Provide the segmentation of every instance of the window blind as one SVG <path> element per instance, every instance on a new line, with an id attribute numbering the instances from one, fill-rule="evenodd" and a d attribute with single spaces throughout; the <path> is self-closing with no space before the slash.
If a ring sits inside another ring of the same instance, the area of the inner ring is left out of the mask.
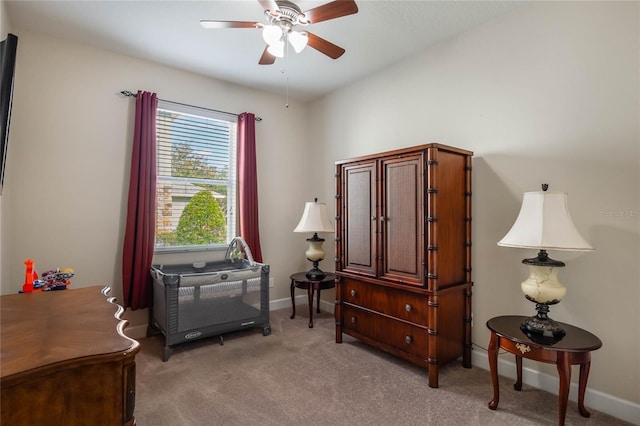
<path id="1" fill-rule="evenodd" d="M 158 179 L 157 183 L 156 248 L 187 247 L 197 247 L 228 244 L 236 234 L 236 139 L 237 117 L 205 109 L 159 101 L 157 116 L 157 163 Z"/>

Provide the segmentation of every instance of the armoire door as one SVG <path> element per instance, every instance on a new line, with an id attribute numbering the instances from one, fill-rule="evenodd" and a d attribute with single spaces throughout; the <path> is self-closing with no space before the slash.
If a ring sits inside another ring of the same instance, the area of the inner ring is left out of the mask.
<path id="1" fill-rule="evenodd" d="M 377 224 L 376 199 L 376 161 L 348 164 L 343 167 L 342 177 L 343 189 L 342 193 L 344 210 L 342 214 L 345 232 L 343 236 L 344 258 L 344 264 L 342 270 L 355 273 L 376 276 L 377 272 L 377 261 L 376 232 Z"/>
<path id="2" fill-rule="evenodd" d="M 423 183 L 423 157 L 421 153 L 399 157 L 391 157 L 381 161 L 381 172 L 382 176 L 381 189 L 381 202 L 379 220 L 382 257 L 380 277 L 422 287 L 425 268 L 423 264 L 424 230 L 423 197 L 422 193 Z"/>

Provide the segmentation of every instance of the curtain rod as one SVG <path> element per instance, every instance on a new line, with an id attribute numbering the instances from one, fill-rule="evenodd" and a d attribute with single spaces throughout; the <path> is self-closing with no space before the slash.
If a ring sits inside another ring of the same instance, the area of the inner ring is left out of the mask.
<path id="1" fill-rule="evenodd" d="M 239 114 L 223 111 L 208 108 L 200 107 L 196 107 L 203 109 L 219 113 L 231 115 L 235 116 L 239 116 Z M 137 94 L 127 90 L 123 90 L 119 93 L 127 97 L 137 97 Z M 195 106 L 187 104 L 161 99 L 157 99 L 165 102 L 183 106 L 191 107 L 195 107 Z M 262 121 L 262 118 L 258 116 L 255 116 L 255 121 Z"/>

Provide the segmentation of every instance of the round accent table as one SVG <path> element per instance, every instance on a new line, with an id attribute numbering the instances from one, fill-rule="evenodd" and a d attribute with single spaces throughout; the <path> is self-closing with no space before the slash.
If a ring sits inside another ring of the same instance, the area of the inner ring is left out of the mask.
<path id="1" fill-rule="evenodd" d="M 290 277 L 291 281 L 290 289 L 293 313 L 292 311 L 291 319 L 295 318 L 295 310 L 294 289 L 297 288 L 306 289 L 308 293 L 309 321 L 309 328 L 313 328 L 313 304 L 314 292 L 317 292 L 317 313 L 320 313 L 320 291 L 335 287 L 335 274 L 331 273 L 325 273 L 325 277 L 320 280 L 311 280 L 306 277 L 306 272 L 293 273 Z"/>
<path id="2" fill-rule="evenodd" d="M 500 348 L 516 356 L 517 379 L 513 389 L 520 391 L 522 386 L 522 358 L 548 363 L 556 363 L 559 376 L 559 402 L 558 425 L 564 425 L 571 379 L 571 365 L 580 365 L 578 405 L 580 414 L 584 417 L 590 417 L 590 412 L 584 407 L 584 398 L 590 366 L 590 352 L 599 349 L 602 345 L 601 340 L 590 332 L 568 324 L 558 323 L 566 330 L 566 335 L 559 339 L 542 339 L 534 335 L 527 335 L 520 329 L 520 325 L 528 317 L 520 316 L 501 316 L 490 319 L 487 323 L 487 327 L 492 331 L 488 351 L 488 356 L 494 393 L 493 399 L 488 404 L 490 409 L 495 410 L 499 404 L 498 362 L 498 352 Z"/>

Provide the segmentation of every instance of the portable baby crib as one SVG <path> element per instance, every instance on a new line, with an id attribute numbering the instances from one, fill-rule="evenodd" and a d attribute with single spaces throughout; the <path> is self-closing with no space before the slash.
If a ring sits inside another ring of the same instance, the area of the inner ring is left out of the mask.
<path id="1" fill-rule="evenodd" d="M 269 265 L 255 262 L 245 241 L 238 236 L 230 242 L 224 259 L 220 261 L 170 265 L 154 265 L 150 268 L 153 279 L 153 304 L 150 314 L 148 336 L 158 329 L 164 336 L 165 342 L 163 358 L 165 362 L 169 359 L 173 346 L 187 342 L 218 335 L 222 344 L 222 334 L 252 327 L 261 327 L 264 336 L 272 334 L 269 319 Z"/>

